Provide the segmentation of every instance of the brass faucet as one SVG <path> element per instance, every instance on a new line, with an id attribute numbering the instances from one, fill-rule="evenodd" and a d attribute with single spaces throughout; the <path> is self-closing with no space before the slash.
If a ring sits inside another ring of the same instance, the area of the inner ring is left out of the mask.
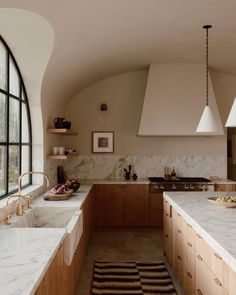
<path id="1" fill-rule="evenodd" d="M 47 174 L 43 172 L 26 172 L 22 174 L 21 174 L 18 179 L 18 195 L 21 195 L 21 179 L 26 175 L 34 175 L 32 174 L 40 175 L 44 175 L 47 181 L 47 187 L 49 187 L 49 178 Z"/>
<path id="2" fill-rule="evenodd" d="M 24 199 L 22 200 L 26 201 L 26 198 L 22 195 L 13 195 L 11 196 L 7 199 L 6 208 L 5 206 L 6 215 L 4 220 L 5 224 L 9 225 L 11 222 L 11 216 L 8 210 L 9 202 L 10 199 L 13 198 L 17 198 L 16 205 L 16 215 L 20 216 L 23 215 L 24 211 L 23 212 L 24 203 L 23 205 L 20 199 Z"/>
<path id="3" fill-rule="evenodd" d="M 22 174 L 21 174 L 18 179 L 18 191 L 17 195 L 13 195 L 11 196 L 7 199 L 6 208 L 6 212 L 5 221 L 4 219 L 5 224 L 10 224 L 11 222 L 11 216 L 9 212 L 8 213 L 9 200 L 12 198 L 16 198 L 17 196 L 16 207 L 16 215 L 20 216 L 24 214 L 23 208 L 26 203 L 28 208 L 31 208 L 32 197 L 30 195 L 25 197 L 21 193 L 21 179 L 26 175 L 30 175 L 34 174 L 41 175 L 45 176 L 45 177 L 47 181 L 47 187 L 49 187 L 49 178 L 47 174 L 43 172 L 26 172 Z M 25 204 L 22 203 L 21 199 L 25 200 Z"/>

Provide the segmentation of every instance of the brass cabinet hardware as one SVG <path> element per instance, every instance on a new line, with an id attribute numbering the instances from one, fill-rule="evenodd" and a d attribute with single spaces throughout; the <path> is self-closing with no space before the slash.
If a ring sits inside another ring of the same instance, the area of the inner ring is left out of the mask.
<path id="1" fill-rule="evenodd" d="M 222 260 L 221 256 L 218 255 L 218 253 L 214 253 L 214 256 L 219 259 Z"/>
<path id="2" fill-rule="evenodd" d="M 187 245 L 190 247 L 192 247 L 192 244 L 189 242 L 187 242 Z"/>
<path id="3" fill-rule="evenodd" d="M 223 286 L 222 285 L 218 278 L 214 278 L 214 282 L 219 286 Z"/>
<path id="4" fill-rule="evenodd" d="M 180 217 L 181 217 L 181 214 L 179 213 L 176 214 Z"/>
<path id="5" fill-rule="evenodd" d="M 187 222 L 187 227 L 192 228 L 192 226 L 188 223 Z"/>
<path id="6" fill-rule="evenodd" d="M 199 239 L 203 239 L 202 238 L 198 233 L 197 236 Z"/>
<path id="7" fill-rule="evenodd" d="M 195 290 L 197 291 L 197 294 L 202 295 L 203 295 L 202 291 L 199 289 Z"/>
<path id="8" fill-rule="evenodd" d="M 203 260 L 202 257 L 198 254 L 197 256 L 198 260 L 202 261 Z"/>
<path id="9" fill-rule="evenodd" d="M 191 273 L 187 271 L 187 273 L 188 277 L 192 279 L 192 277 Z"/>

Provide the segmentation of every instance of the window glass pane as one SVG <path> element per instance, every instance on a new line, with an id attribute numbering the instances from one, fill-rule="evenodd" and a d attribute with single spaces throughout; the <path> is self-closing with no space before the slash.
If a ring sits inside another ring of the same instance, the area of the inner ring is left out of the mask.
<path id="1" fill-rule="evenodd" d="M 19 101 L 13 98 L 9 98 L 9 141 L 12 142 L 19 142 L 19 127 L 20 129 L 19 122 Z"/>
<path id="2" fill-rule="evenodd" d="M 26 104 L 22 103 L 22 142 L 27 143 L 29 142 L 29 130 L 28 117 L 27 113 Z"/>
<path id="3" fill-rule="evenodd" d="M 18 97 L 19 97 L 20 93 L 20 89 L 19 76 L 17 72 L 16 68 L 11 58 L 10 59 L 10 82 L 9 80 L 10 87 L 9 85 L 10 89 L 10 93 Z"/>
<path id="4" fill-rule="evenodd" d="M 0 93 L 0 142 L 5 142 L 6 140 L 6 96 Z"/>
<path id="5" fill-rule="evenodd" d="M 22 93 L 21 99 L 25 101 L 25 94 L 23 90 Z"/>
<path id="6" fill-rule="evenodd" d="M 21 161 L 22 169 L 22 173 L 28 172 L 30 170 L 29 163 L 29 146 L 22 146 L 22 157 Z M 29 175 L 27 175 L 22 178 L 22 186 L 27 185 L 25 184 L 29 184 L 29 179 L 30 181 Z"/>
<path id="7" fill-rule="evenodd" d="M 7 82 L 6 67 L 7 55 L 6 50 L 3 44 L 2 43 L 1 41 L 0 43 L 0 88 L 4 90 L 6 90 L 6 84 L 7 86 L 6 80 Z"/>
<path id="8" fill-rule="evenodd" d="M 6 172 L 6 147 L 4 146 L 0 146 L 0 195 L 4 195 L 6 193 L 6 189 L 5 185 L 6 177 L 5 170 Z"/>
<path id="9" fill-rule="evenodd" d="M 9 176 L 8 174 L 9 180 L 9 192 L 13 191 L 13 190 L 17 189 L 17 184 L 19 173 L 19 146 L 9 146 L 9 166 L 8 164 L 9 170 Z"/>

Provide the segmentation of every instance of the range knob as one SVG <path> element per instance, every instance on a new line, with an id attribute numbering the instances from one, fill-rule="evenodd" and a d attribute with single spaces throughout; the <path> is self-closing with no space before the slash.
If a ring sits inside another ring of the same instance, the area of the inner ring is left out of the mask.
<path id="1" fill-rule="evenodd" d="M 160 189 L 163 190 L 164 189 L 164 185 L 160 185 Z"/>
<path id="2" fill-rule="evenodd" d="M 185 190 L 188 190 L 189 189 L 189 185 L 187 184 L 185 184 L 184 187 Z"/>
<path id="3" fill-rule="evenodd" d="M 190 190 L 194 190 L 195 188 L 195 186 L 191 184 L 190 185 Z"/>
<path id="4" fill-rule="evenodd" d="M 159 185 L 155 184 L 154 186 L 154 190 L 159 190 Z"/>
<path id="5" fill-rule="evenodd" d="M 173 190 L 177 190 L 175 189 L 177 188 L 175 184 L 173 184 L 172 187 Z"/>

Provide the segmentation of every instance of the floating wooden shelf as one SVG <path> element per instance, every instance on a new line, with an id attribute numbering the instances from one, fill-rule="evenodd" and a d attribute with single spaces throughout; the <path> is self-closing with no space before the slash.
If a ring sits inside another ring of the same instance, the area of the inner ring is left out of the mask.
<path id="1" fill-rule="evenodd" d="M 65 160 L 71 157 L 78 156 L 78 154 L 76 153 L 69 155 L 48 155 L 47 158 L 53 160 Z"/>
<path id="2" fill-rule="evenodd" d="M 46 130 L 48 131 L 46 132 L 54 134 L 67 135 L 78 135 L 78 133 L 73 131 L 69 129 L 63 128 L 50 128 Z"/>

